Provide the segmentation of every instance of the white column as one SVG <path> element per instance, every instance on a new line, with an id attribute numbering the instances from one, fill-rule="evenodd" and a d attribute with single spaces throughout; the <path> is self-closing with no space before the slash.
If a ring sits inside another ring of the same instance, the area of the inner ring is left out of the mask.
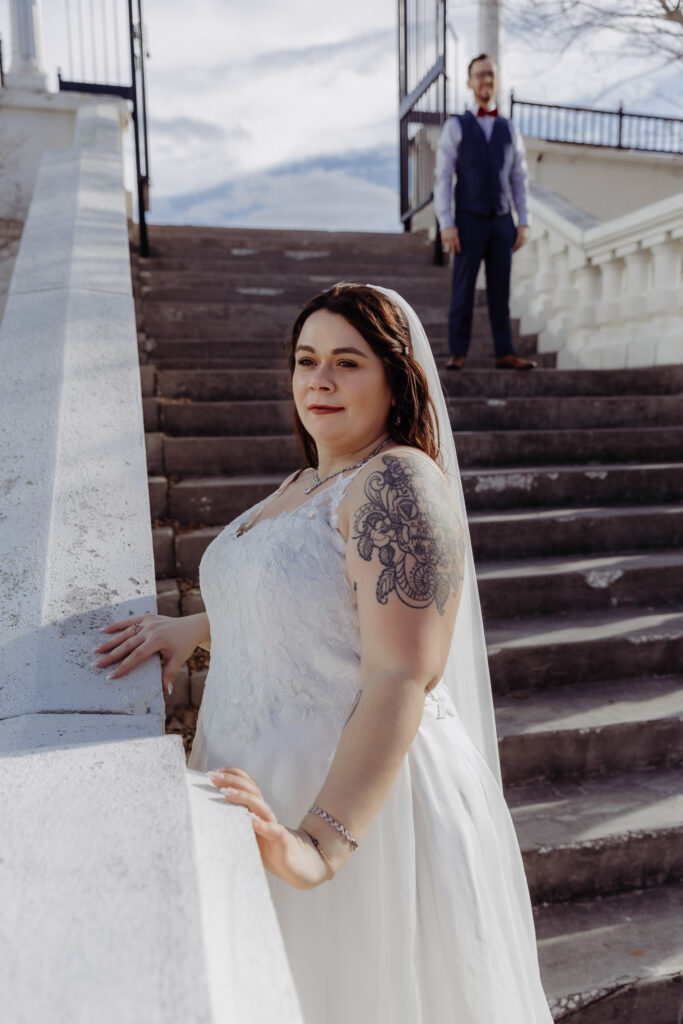
<path id="1" fill-rule="evenodd" d="M 478 44 L 479 52 L 487 54 L 494 58 L 498 66 L 498 101 L 502 104 L 502 71 L 500 62 L 501 46 L 501 7 L 500 0 L 479 0 L 478 29 Z"/>
<path id="2" fill-rule="evenodd" d="M 40 0 L 10 0 L 11 32 L 11 46 L 12 56 L 10 70 L 5 80 L 8 87 L 37 92 L 46 92 L 47 78 L 42 66 L 42 27 L 40 7 Z"/>

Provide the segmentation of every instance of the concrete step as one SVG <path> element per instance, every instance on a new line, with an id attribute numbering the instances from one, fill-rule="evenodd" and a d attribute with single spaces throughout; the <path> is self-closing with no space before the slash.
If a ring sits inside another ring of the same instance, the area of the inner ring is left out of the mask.
<path id="1" fill-rule="evenodd" d="M 454 436 L 460 467 L 539 466 L 545 464 L 581 462 L 612 463 L 673 462 L 683 450 L 683 427 L 633 429 L 619 428 L 549 431 L 455 432 Z M 257 467 L 264 473 L 282 472 L 283 476 L 301 464 L 296 442 L 290 433 L 265 437 L 167 437 L 164 443 L 167 471 L 178 475 L 245 474 Z"/>
<path id="2" fill-rule="evenodd" d="M 600 505 L 663 503 L 683 500 L 683 463 L 660 466 L 616 467 L 602 470 L 586 467 L 554 467 L 550 470 L 464 471 L 462 475 L 466 503 L 470 517 L 478 512 L 519 508 L 529 513 L 529 506 L 542 507 L 565 504 L 565 515 L 570 504 L 591 506 Z M 150 498 L 153 518 L 169 517 L 185 522 L 200 521 L 208 525 L 225 525 L 243 511 L 259 501 L 279 485 L 284 474 L 275 473 L 268 475 L 218 476 L 190 478 L 167 485 L 166 477 L 150 476 Z"/>
<path id="3" fill-rule="evenodd" d="M 478 564 L 486 560 L 498 561 L 521 558 L 555 557 L 595 553 L 634 553 L 645 550 L 679 547 L 683 542 L 683 503 L 646 506 L 616 507 L 556 508 L 485 513 L 477 512 L 469 514 L 468 519 L 475 558 Z"/>
<path id="4" fill-rule="evenodd" d="M 181 477 L 192 475 L 247 475 L 256 468 L 263 474 L 281 474 L 282 478 L 302 464 L 303 460 L 293 434 L 283 434 L 278 436 L 264 437 L 165 437 L 164 442 L 164 456 L 167 473 Z"/>
<path id="5" fill-rule="evenodd" d="M 487 558 L 499 561 L 505 558 L 537 557 L 596 552 L 636 552 L 643 549 L 674 548 L 681 545 L 683 535 L 683 505 L 619 509 L 589 509 L 524 513 L 492 516 L 472 515 L 469 520 L 476 563 L 481 566 Z M 208 484 L 197 489 L 193 477 L 184 488 L 181 482 L 171 484 L 168 508 L 172 518 L 203 526 L 198 530 L 190 530 L 177 537 L 176 546 L 183 544 L 182 575 L 194 576 L 204 548 L 220 528 L 232 519 L 243 501 L 253 504 L 252 478 L 241 473 L 235 491 L 227 491 L 217 482 L 215 488 Z M 271 492 L 273 480 L 280 474 L 281 462 L 275 457 L 269 471 L 259 478 L 261 497 Z M 174 574 L 165 568 L 162 573 L 157 562 L 157 575 Z M 218 526 L 208 526 L 215 519 L 221 520 Z M 167 551 L 167 541 L 163 541 L 163 550 Z M 246 451 L 245 462 L 250 462 Z M 168 565 L 167 554 L 163 564 Z"/>
<path id="6" fill-rule="evenodd" d="M 361 283 L 370 282 L 389 287 L 410 276 L 411 269 L 418 278 L 425 277 L 434 281 L 443 280 L 445 292 L 449 289 L 450 275 L 447 269 L 435 267 L 431 262 L 429 253 L 418 252 L 416 256 L 404 253 L 382 255 L 343 253 L 334 253 L 329 248 L 321 247 L 306 251 L 294 248 L 283 249 L 279 252 L 254 251 L 214 249 L 212 253 L 192 246 L 184 249 L 166 249 L 153 258 L 157 270 L 200 275 L 211 281 L 216 280 L 222 275 L 228 283 L 234 273 L 256 277 L 254 287 L 277 288 L 282 274 L 294 273 L 311 278 L 310 296 L 340 281 Z M 135 274 L 146 268 L 141 260 L 135 268 Z"/>
<path id="7" fill-rule="evenodd" d="M 236 227 L 211 227 L 191 225 L 153 225 L 149 227 L 150 246 L 165 253 L 175 246 L 182 254 L 194 247 L 209 260 L 213 253 L 222 249 L 230 251 L 236 246 L 249 247 L 249 251 L 261 254 L 270 251 L 281 252 L 291 246 L 303 252 L 323 247 L 343 253 L 367 253 L 378 254 L 384 257 L 405 254 L 413 259 L 423 251 L 431 252 L 430 243 L 426 232 L 402 233 L 307 230 L 260 229 Z"/>
<path id="8" fill-rule="evenodd" d="M 168 517 L 168 493 L 169 487 L 167 478 L 163 475 L 156 475 L 150 474 L 148 477 L 148 485 L 150 505 L 150 513 L 152 519 L 163 519 Z"/>
<path id="9" fill-rule="evenodd" d="M 669 395 L 683 393 L 683 366 L 608 371 L 596 370 L 538 370 L 520 373 L 493 369 L 479 370 L 467 369 L 458 373 L 443 371 L 440 379 L 446 393 L 453 397 L 509 398 L 513 397 Z M 197 368 L 182 370 L 161 370 L 156 375 L 156 394 L 172 398 L 185 397 L 200 401 L 267 399 L 286 398 L 291 392 L 287 369 L 263 371 L 256 375 L 248 370 L 206 370 Z"/>
<path id="10" fill-rule="evenodd" d="M 305 291 L 300 285 L 297 289 L 279 289 L 243 288 L 238 291 L 225 284 L 225 278 L 220 275 L 210 276 L 203 274 L 203 284 L 188 287 L 186 283 L 175 288 L 166 286 L 153 289 L 138 286 L 143 293 L 145 322 L 205 321 L 209 323 L 221 322 L 233 335 L 236 324 L 247 327 L 255 321 L 264 321 L 269 326 L 262 337 L 271 336 L 274 326 L 287 327 L 293 323 L 305 302 L 313 296 L 310 283 Z M 423 297 L 414 305 L 430 339 L 432 330 L 438 330 L 441 336 L 446 336 L 449 295 L 448 290 L 424 285 L 419 286 Z M 488 308 L 478 295 L 473 306 L 473 328 L 489 323 Z M 519 326 L 519 318 L 511 318 L 513 329 Z"/>
<path id="11" fill-rule="evenodd" d="M 205 357 L 200 360 L 190 357 L 160 354 L 156 347 L 156 342 L 145 341 L 141 354 L 142 358 L 153 360 L 155 367 L 159 370 L 193 371 L 199 366 L 212 372 L 221 372 L 277 370 L 287 366 L 287 357 L 283 354 L 282 358 L 258 355 L 219 357 Z M 546 353 L 526 352 L 523 347 L 518 347 L 517 355 L 532 357 L 540 369 L 554 369 L 556 357 L 554 353 Z M 474 373 L 478 370 L 493 370 L 495 366 L 494 356 L 488 352 L 488 347 L 486 353 L 472 355 L 468 361 Z M 440 358 L 444 364 L 446 357 L 445 353 Z"/>
<path id="12" fill-rule="evenodd" d="M 553 902 L 683 881 L 683 767 L 652 767 L 631 771 L 581 778 L 542 780 L 507 789 L 506 796 L 521 848 L 533 902 Z"/>
<path id="13" fill-rule="evenodd" d="M 683 917 L 683 885 L 671 885 L 632 891 L 608 897 L 537 906 L 534 913 L 542 979 L 554 1019 L 569 1024 L 679 1024 L 683 990 L 683 966 L 681 958 L 681 921 Z"/>
<path id="14" fill-rule="evenodd" d="M 498 509 L 548 507 L 649 504 L 679 501 L 683 499 L 683 462 L 657 464 L 651 463 L 624 466 L 612 465 L 598 467 L 594 465 L 572 466 L 561 465 L 538 468 L 476 470 L 464 468 L 461 475 L 468 512 Z"/>
<path id="15" fill-rule="evenodd" d="M 525 397 L 505 399 L 491 398 L 449 398 L 449 407 L 453 430 L 559 430 L 583 428 L 596 428 L 674 426 L 683 425 L 683 402 L 678 395 L 657 396 L 585 397 L 581 396 Z"/>
<path id="16" fill-rule="evenodd" d="M 179 436 L 281 435 L 292 429 L 294 407 L 292 401 L 244 401 L 187 403 L 158 399 L 160 424 L 162 430 L 168 435 Z"/>
<path id="17" fill-rule="evenodd" d="M 146 325 L 140 339 L 140 348 L 144 356 L 155 361 L 156 365 L 173 362 L 184 363 L 191 369 L 193 361 L 196 369 L 205 369 L 205 360 L 216 366 L 222 362 L 229 366 L 242 362 L 247 366 L 271 363 L 274 369 L 288 369 L 289 348 L 286 329 L 275 330 L 269 335 L 251 337 L 247 334 L 219 324 L 194 323 L 186 330 L 184 325 L 174 325 L 158 330 L 154 324 Z M 467 364 L 467 374 L 477 369 L 495 369 L 495 357 L 488 329 L 485 324 L 474 333 Z M 517 354 L 532 358 L 540 368 L 548 368 L 555 353 L 536 353 L 536 338 L 529 336 L 513 338 Z M 445 337 L 433 340 L 432 349 L 437 365 L 444 369 L 448 355 L 448 341 Z"/>
<path id="18" fill-rule="evenodd" d="M 209 272 L 209 268 L 176 270 L 166 261 L 160 261 L 162 265 L 155 264 L 148 269 L 140 268 L 135 280 L 136 293 L 142 301 L 160 302 L 193 292 L 212 301 L 228 297 L 237 305 L 260 299 L 265 302 L 271 302 L 276 310 L 279 302 L 298 304 L 300 308 L 315 294 L 336 284 L 339 279 L 338 272 L 312 274 L 307 272 L 304 266 L 284 265 L 278 270 L 277 281 L 269 285 L 261 271 L 232 266 L 226 271 Z M 450 275 L 418 266 L 412 275 L 395 269 L 386 279 L 386 286 L 398 291 L 412 306 L 439 304 L 447 309 L 450 297 Z M 485 295 L 483 291 L 475 296 L 477 306 L 485 306 Z"/>
<path id="19" fill-rule="evenodd" d="M 181 595 L 177 579 L 173 578 L 163 579 L 157 578 L 156 583 L 157 610 L 158 614 L 176 617 L 180 616 L 181 612 Z"/>
<path id="20" fill-rule="evenodd" d="M 499 624 L 485 622 L 489 666 L 493 691 L 497 695 L 552 689 L 577 683 L 598 682 L 654 675 L 672 675 L 679 671 L 683 660 L 683 610 L 680 606 L 653 611 L 638 609 L 623 609 L 555 617 L 548 616 L 507 621 Z"/>
<path id="21" fill-rule="evenodd" d="M 591 428 L 555 430 L 513 430 L 494 432 L 455 432 L 455 439 L 460 465 L 464 467 L 517 466 L 526 465 L 537 466 L 548 463 L 596 462 L 603 463 L 670 462 L 680 459 L 683 449 L 683 427 L 647 428 Z"/>
<path id="22" fill-rule="evenodd" d="M 256 374 L 248 370 L 214 370 L 194 369 L 192 370 L 161 370 L 157 372 L 156 382 L 157 394 L 167 398 L 185 398 L 193 401 L 266 400 L 287 399 L 292 395 L 288 370 L 264 370 Z"/>
<path id="23" fill-rule="evenodd" d="M 532 562 L 527 560 L 480 564 L 477 573 L 479 594 L 485 619 L 491 621 L 522 616 L 553 615 L 566 612 L 599 610 L 628 606 L 650 606 L 683 605 L 683 551 L 674 549 L 640 554 L 586 557 L 547 558 Z"/>
<path id="24" fill-rule="evenodd" d="M 193 478 L 179 481 L 169 486 L 166 516 L 182 522 L 201 522 L 207 525 L 225 525 L 244 511 L 264 498 L 279 486 L 283 478 L 281 474 L 274 473 L 270 475 Z"/>
<path id="25" fill-rule="evenodd" d="M 240 315 L 222 316 L 219 311 L 197 303 L 189 303 L 178 311 L 162 305 L 158 308 L 164 315 L 158 315 L 155 309 L 147 309 L 141 326 L 147 339 L 154 344 L 154 354 L 168 358 L 172 355 L 185 358 L 214 358 L 263 353 L 274 354 L 288 343 L 290 330 L 300 307 L 287 308 L 277 319 L 269 309 L 241 311 Z M 472 332 L 472 339 L 467 362 L 467 372 L 472 368 L 474 356 L 494 354 L 489 325 L 486 317 L 475 317 Z M 440 309 L 426 326 L 435 358 L 447 356 L 448 351 L 446 313 Z M 518 321 L 513 321 L 511 334 L 516 350 L 522 354 L 536 353 L 536 335 L 520 335 Z"/>
<path id="26" fill-rule="evenodd" d="M 279 318 L 282 305 L 295 305 L 301 308 L 318 292 L 334 285 L 339 278 L 333 274 L 312 276 L 288 272 L 286 267 L 284 273 L 278 273 L 277 286 L 270 287 L 264 283 L 263 275 L 229 273 L 228 279 L 219 273 L 180 271 L 160 270 L 141 274 L 137 286 L 138 294 L 144 303 L 152 308 L 161 303 L 228 302 L 234 310 L 259 303 L 271 308 L 272 314 Z M 401 294 L 413 306 L 423 305 L 428 307 L 438 305 L 447 311 L 450 297 L 449 281 L 441 275 L 416 279 L 400 275 Z M 386 287 L 395 287 L 399 275 L 393 274 L 394 280 Z M 483 302 L 477 304 L 483 308 Z"/>
<path id="27" fill-rule="evenodd" d="M 683 675 L 674 675 L 604 681 L 575 682 L 552 690 L 496 695 L 494 702 L 503 780 L 506 787 L 541 778 L 584 776 L 659 764 L 679 765 L 683 763 Z"/>
<path id="28" fill-rule="evenodd" d="M 641 427 L 683 425 L 683 404 L 677 396 L 636 396 L 620 398 L 591 398 L 575 397 L 495 399 L 465 398 L 449 398 L 449 411 L 452 429 L 462 431 L 493 430 L 519 430 L 626 427 L 635 424 Z M 239 401 L 180 403 L 162 398 L 146 398 L 145 403 L 158 404 L 159 426 L 151 427 L 173 435 L 264 435 L 281 434 L 291 427 L 293 411 L 292 401 Z"/>

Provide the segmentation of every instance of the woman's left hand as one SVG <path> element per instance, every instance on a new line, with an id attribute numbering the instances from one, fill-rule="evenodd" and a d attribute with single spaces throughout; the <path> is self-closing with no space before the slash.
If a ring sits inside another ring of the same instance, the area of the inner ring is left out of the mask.
<path id="1" fill-rule="evenodd" d="M 278 822 L 275 814 L 264 799 L 256 782 L 240 768 L 230 767 L 209 773 L 210 780 L 223 794 L 229 803 L 248 808 L 264 867 L 269 871 L 297 889 L 308 890 L 329 879 L 330 875 L 327 866 L 311 842 L 310 838 L 301 830 L 291 829 Z"/>

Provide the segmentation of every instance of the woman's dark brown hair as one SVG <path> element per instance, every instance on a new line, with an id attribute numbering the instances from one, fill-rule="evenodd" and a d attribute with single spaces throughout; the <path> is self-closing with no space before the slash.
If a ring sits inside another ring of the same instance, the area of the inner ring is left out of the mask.
<path id="1" fill-rule="evenodd" d="M 439 443 L 437 419 L 424 372 L 412 354 L 409 328 L 402 310 L 383 293 L 364 285 L 341 282 L 313 297 L 300 312 L 291 330 L 289 357 L 290 376 L 294 373 L 296 362 L 296 348 L 303 325 L 312 313 L 321 310 L 340 315 L 359 332 L 382 362 L 394 401 L 387 426 L 392 440 L 399 444 L 418 448 L 437 461 L 439 454 Z M 295 409 L 294 414 L 294 429 L 309 465 L 318 467 L 316 442 L 305 429 Z"/>

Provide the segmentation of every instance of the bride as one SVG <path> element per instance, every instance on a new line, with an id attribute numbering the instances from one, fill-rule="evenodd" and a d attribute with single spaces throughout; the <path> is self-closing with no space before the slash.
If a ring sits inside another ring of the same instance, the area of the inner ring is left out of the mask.
<path id="1" fill-rule="evenodd" d="M 199 575 L 207 613 L 176 620 L 150 614 L 110 624 L 99 664 L 119 677 L 159 651 L 165 689 L 198 644 L 211 649 L 211 662 L 189 767 L 206 772 L 228 802 L 247 808 L 267 875 L 305 1019 L 308 1024 L 546 1024 L 552 1021 L 539 976 L 533 917 L 519 846 L 502 791 L 481 618 L 459 474 L 448 414 L 428 342 L 415 312 L 397 294 L 378 287 L 341 283 L 315 297 L 303 309 L 292 328 L 290 360 L 296 428 L 308 465 L 287 478 L 273 494 L 226 526 L 204 553 Z"/>

